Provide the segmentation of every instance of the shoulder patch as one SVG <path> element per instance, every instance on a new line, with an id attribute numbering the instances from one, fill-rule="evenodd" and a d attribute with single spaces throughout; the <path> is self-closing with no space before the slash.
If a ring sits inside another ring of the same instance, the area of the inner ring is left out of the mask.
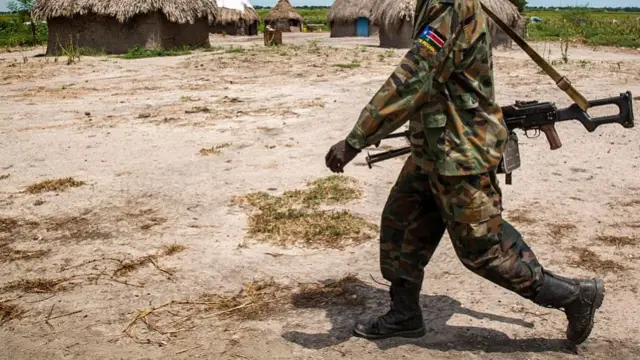
<path id="1" fill-rule="evenodd" d="M 446 43 L 447 38 L 435 29 L 430 26 L 426 26 L 423 30 L 418 37 L 417 41 L 422 45 L 426 47 L 434 53 L 439 51 L 444 45 L 445 41 Z"/>

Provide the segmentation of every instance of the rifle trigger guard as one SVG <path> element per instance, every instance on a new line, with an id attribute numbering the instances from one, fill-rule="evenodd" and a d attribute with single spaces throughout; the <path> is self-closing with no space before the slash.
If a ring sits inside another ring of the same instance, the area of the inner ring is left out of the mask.
<path id="1" fill-rule="evenodd" d="M 534 135 L 532 136 L 529 135 L 529 130 L 524 130 L 525 132 L 525 137 L 532 139 L 532 138 L 536 138 L 540 136 L 540 129 L 533 129 L 533 131 Z"/>

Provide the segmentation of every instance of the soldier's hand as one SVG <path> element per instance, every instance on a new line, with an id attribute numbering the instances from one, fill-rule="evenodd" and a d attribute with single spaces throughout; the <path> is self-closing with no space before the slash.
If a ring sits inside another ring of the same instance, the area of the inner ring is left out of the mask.
<path id="1" fill-rule="evenodd" d="M 347 140 L 342 140 L 337 143 L 331 147 L 329 151 L 325 157 L 326 165 L 332 172 L 337 173 L 342 173 L 344 168 L 349 162 L 353 160 L 360 151 L 348 144 Z"/>

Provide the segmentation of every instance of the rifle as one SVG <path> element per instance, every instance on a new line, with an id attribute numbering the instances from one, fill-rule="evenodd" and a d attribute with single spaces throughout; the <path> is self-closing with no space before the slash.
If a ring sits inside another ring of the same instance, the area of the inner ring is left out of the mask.
<path id="1" fill-rule="evenodd" d="M 560 148 L 562 144 L 555 128 L 555 122 L 574 120 L 579 120 L 588 132 L 593 132 L 598 126 L 613 123 L 621 124 L 625 128 L 634 128 L 633 100 L 632 93 L 628 91 L 617 97 L 589 101 L 589 109 L 609 105 L 616 105 L 619 111 L 618 115 L 611 115 L 599 117 L 592 117 L 575 104 L 559 110 L 554 103 L 533 101 L 516 101 L 514 105 L 502 107 L 503 118 L 509 131 L 509 139 L 497 172 L 506 174 L 506 183 L 511 184 L 511 172 L 520 167 L 520 160 L 517 137 L 515 129 L 524 130 L 527 137 L 527 131 L 544 132 L 552 150 Z M 366 161 L 370 169 L 375 163 L 410 153 L 411 147 L 404 147 L 372 155 L 368 153 Z M 405 131 L 388 135 L 384 139 L 403 137 L 409 138 L 411 132 Z"/>

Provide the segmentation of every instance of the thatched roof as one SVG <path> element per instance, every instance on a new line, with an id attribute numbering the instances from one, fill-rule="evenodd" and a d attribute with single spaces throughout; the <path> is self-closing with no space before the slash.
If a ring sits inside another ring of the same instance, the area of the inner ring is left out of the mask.
<path id="1" fill-rule="evenodd" d="M 335 0 L 328 12 L 328 23 L 339 22 L 351 22 L 360 17 L 371 19 L 372 15 L 372 10 L 375 0 Z"/>
<path id="2" fill-rule="evenodd" d="M 525 22 L 523 16 L 515 5 L 508 0 L 482 0 L 482 2 L 504 22 L 515 30 L 520 27 L 524 27 Z M 487 16 L 489 28 L 492 34 L 499 29 L 497 24 Z"/>
<path id="3" fill-rule="evenodd" d="M 292 19 L 297 20 L 302 22 L 303 20 L 302 16 L 298 13 L 288 0 L 280 0 L 265 17 L 264 20 L 267 21 L 271 21 L 285 19 Z"/>
<path id="4" fill-rule="evenodd" d="M 404 21 L 408 21 L 412 23 L 416 5 L 416 0 L 376 0 L 372 10 L 374 22 L 388 28 L 397 28 L 401 26 Z M 508 0 L 481 0 L 484 4 L 509 25 L 518 25 L 523 17 L 515 6 Z M 493 28 L 498 26 L 494 22 L 489 19 L 489 27 L 491 32 L 495 31 Z"/>
<path id="5" fill-rule="evenodd" d="M 69 17 L 91 13 L 105 16 L 114 17 L 122 23 L 136 15 L 160 11 L 172 22 L 181 23 L 194 23 L 199 17 L 206 17 L 210 20 L 215 18 L 217 7 L 214 1 L 208 0 L 36 0 L 33 12 L 34 18 L 40 20 L 56 17 Z"/>
<path id="6" fill-rule="evenodd" d="M 373 22 L 388 29 L 401 27 L 404 21 L 408 21 L 412 23 L 416 5 L 416 0 L 375 0 L 372 10 Z"/>
<path id="7" fill-rule="evenodd" d="M 256 12 L 251 3 L 247 0 L 216 0 L 218 10 L 215 22 L 224 24 L 237 22 L 241 19 L 250 22 L 260 21 L 260 17 Z"/>

